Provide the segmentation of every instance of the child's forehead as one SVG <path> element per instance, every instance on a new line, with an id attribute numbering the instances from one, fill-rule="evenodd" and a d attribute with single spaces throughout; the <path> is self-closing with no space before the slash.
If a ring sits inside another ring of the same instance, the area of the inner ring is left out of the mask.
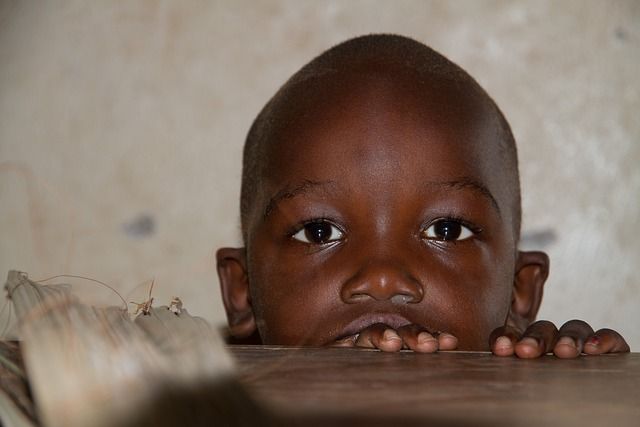
<path id="1" fill-rule="evenodd" d="M 341 76 L 320 84 L 301 85 L 300 92 L 305 94 L 300 101 L 291 104 L 282 121 L 283 125 L 268 150 L 266 170 L 263 176 L 269 205 L 274 195 L 311 181 L 330 181 L 354 196 L 373 190 L 388 193 L 388 202 L 408 203 L 419 194 L 423 183 L 447 183 L 443 188 L 473 187 L 488 198 L 498 211 L 509 211 L 511 206 L 508 176 L 500 172 L 500 144 L 496 142 L 499 125 L 494 113 L 482 100 L 450 82 L 417 80 L 411 77 L 376 73 L 367 75 L 357 74 Z M 387 184 L 392 181 L 403 181 L 399 187 Z M 408 186 L 414 189 L 401 192 Z"/>
<path id="2" fill-rule="evenodd" d="M 401 151 L 410 141 L 416 155 L 427 155 L 433 141 L 442 140 L 447 141 L 438 148 L 458 152 L 466 150 L 484 157 L 483 161 L 492 164 L 498 161 L 499 146 L 496 142 L 500 124 L 492 106 L 476 93 L 450 81 L 424 78 L 392 69 L 376 69 L 365 72 L 361 70 L 330 74 L 318 79 L 309 79 L 292 88 L 285 104 L 277 107 L 271 119 L 273 125 L 265 158 L 268 164 L 267 175 L 274 171 L 284 172 L 300 156 L 330 150 L 348 151 L 350 146 L 364 153 L 377 153 L 391 159 L 395 151 Z"/>

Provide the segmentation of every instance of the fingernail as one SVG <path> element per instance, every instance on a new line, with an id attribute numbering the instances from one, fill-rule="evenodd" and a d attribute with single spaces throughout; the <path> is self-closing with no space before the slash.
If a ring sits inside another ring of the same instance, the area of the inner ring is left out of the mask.
<path id="1" fill-rule="evenodd" d="M 600 340 L 598 336 L 591 336 L 585 341 L 585 345 L 588 345 L 597 346 L 600 344 Z"/>
<path id="2" fill-rule="evenodd" d="M 524 344 L 530 346 L 537 347 L 539 346 L 539 342 L 534 338 L 530 337 L 524 337 L 526 338 L 522 338 L 519 342 L 520 344 Z"/>
<path id="3" fill-rule="evenodd" d="M 400 337 L 394 330 L 390 329 L 386 329 L 383 334 L 383 340 L 386 341 L 398 340 L 401 338 Z"/>
<path id="4" fill-rule="evenodd" d="M 556 345 L 565 345 L 569 346 L 573 348 L 577 348 L 576 345 L 576 344 L 573 338 L 567 336 L 563 336 L 557 341 Z"/>
<path id="5" fill-rule="evenodd" d="M 450 334 L 445 332 L 441 332 L 439 336 L 446 339 L 456 339 L 455 336 L 454 336 Z"/>
<path id="6" fill-rule="evenodd" d="M 497 348 L 509 348 L 513 345 L 511 341 L 508 337 L 504 336 L 501 336 L 497 338 L 495 346 Z"/>
<path id="7" fill-rule="evenodd" d="M 432 342 L 437 340 L 427 332 L 420 332 L 417 337 L 418 343 L 423 344 L 428 342 Z"/>

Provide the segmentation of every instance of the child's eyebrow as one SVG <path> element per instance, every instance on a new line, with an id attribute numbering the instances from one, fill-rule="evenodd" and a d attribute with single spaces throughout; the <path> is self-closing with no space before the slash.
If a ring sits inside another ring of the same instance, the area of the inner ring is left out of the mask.
<path id="1" fill-rule="evenodd" d="M 453 180 L 440 182 L 431 182 L 427 183 L 427 186 L 432 187 L 432 186 L 441 187 L 448 189 L 470 189 L 488 199 L 497 212 L 500 217 L 502 215 L 498 204 L 495 198 L 489 189 L 479 181 L 469 177 L 462 177 Z"/>
<path id="2" fill-rule="evenodd" d="M 278 204 L 283 200 L 292 198 L 300 194 L 306 193 L 306 192 L 315 187 L 335 186 L 335 182 L 330 180 L 324 181 L 303 180 L 301 184 L 293 186 L 286 186 L 280 190 L 272 197 L 270 199 L 264 211 L 263 218 L 266 219 Z"/>
<path id="3" fill-rule="evenodd" d="M 292 198 L 300 194 L 303 194 L 316 187 L 334 187 L 336 183 L 330 180 L 324 181 L 303 180 L 300 184 L 293 186 L 286 186 L 277 192 L 268 202 L 263 215 L 263 219 L 267 218 L 279 203 L 283 200 Z M 429 187 L 436 187 L 459 190 L 462 189 L 469 189 L 487 199 L 495 209 L 500 217 L 501 213 L 498 203 L 488 188 L 477 180 L 469 177 L 462 177 L 448 181 L 441 181 L 429 182 L 425 185 Z"/>

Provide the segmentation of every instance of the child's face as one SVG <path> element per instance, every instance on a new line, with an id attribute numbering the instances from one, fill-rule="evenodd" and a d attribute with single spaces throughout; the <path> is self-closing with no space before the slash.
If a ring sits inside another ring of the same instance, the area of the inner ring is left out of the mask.
<path id="1" fill-rule="evenodd" d="M 383 323 L 394 328 L 413 323 L 432 331 L 446 331 L 458 337 L 460 349 L 487 349 L 490 331 L 504 324 L 512 304 L 517 258 L 512 192 L 499 163 L 498 125 L 495 114 L 446 85 L 434 85 L 427 100 L 414 95 L 416 83 L 396 83 L 385 77 L 374 77 L 364 80 L 356 78 L 324 87 L 321 96 L 292 108 L 267 151 L 265 172 L 249 223 L 246 257 L 237 257 L 246 275 L 221 267 L 223 293 L 233 331 L 233 318 L 252 317 L 264 344 L 324 345 L 354 334 L 372 324 Z"/>

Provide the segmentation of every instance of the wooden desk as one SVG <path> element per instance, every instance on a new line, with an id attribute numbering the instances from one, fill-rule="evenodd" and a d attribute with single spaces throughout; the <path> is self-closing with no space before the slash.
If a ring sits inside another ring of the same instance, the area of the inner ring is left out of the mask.
<path id="1" fill-rule="evenodd" d="M 434 354 L 419 354 L 408 352 L 393 354 L 367 350 L 338 348 L 294 348 L 259 346 L 232 346 L 231 350 L 238 363 L 241 381 L 260 403 L 280 415 L 304 425 L 492 425 L 527 426 L 557 425 L 568 426 L 577 425 L 640 426 L 640 353 L 586 357 L 570 360 L 560 360 L 550 356 L 534 360 L 495 357 L 488 353 L 472 352 L 450 352 Z"/>

